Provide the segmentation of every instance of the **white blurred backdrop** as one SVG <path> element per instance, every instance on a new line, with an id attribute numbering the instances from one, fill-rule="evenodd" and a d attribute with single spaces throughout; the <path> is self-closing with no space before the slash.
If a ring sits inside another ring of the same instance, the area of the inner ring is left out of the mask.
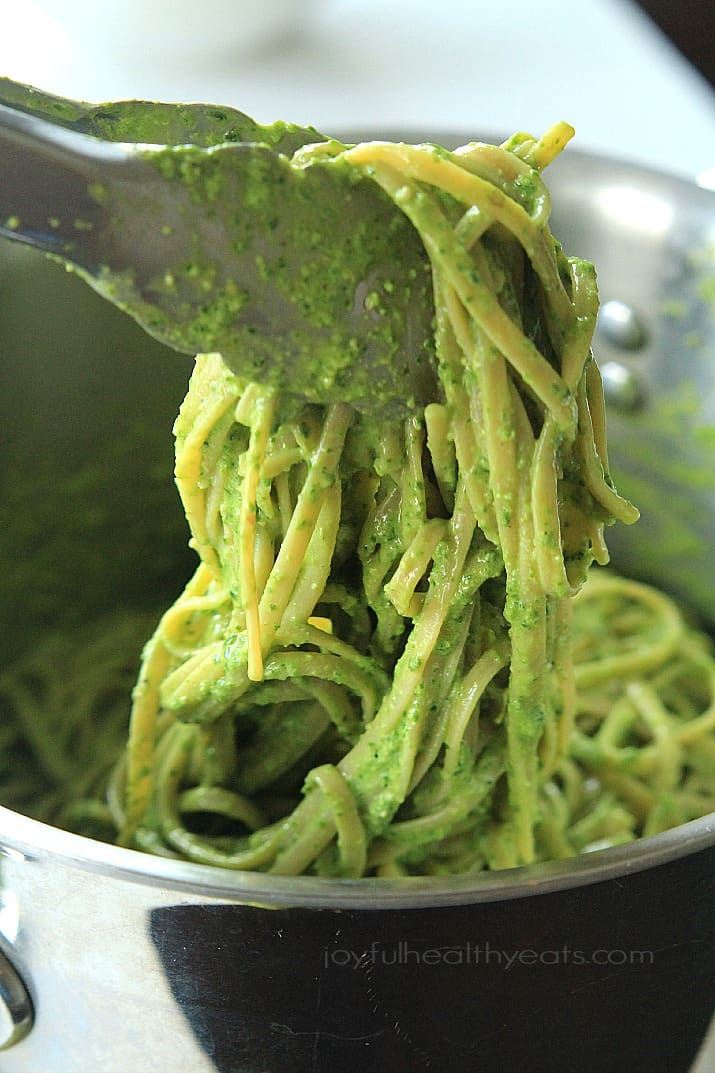
<path id="1" fill-rule="evenodd" d="M 715 164 L 715 98 L 709 85 L 630 0 L 507 0 L 495 5 L 467 0 L 183 0 L 11 0 L 0 0 L 0 73 L 56 93 L 97 102 L 125 96 L 231 104 L 265 122 L 281 118 L 339 133 L 347 129 L 399 132 L 447 130 L 470 135 L 509 133 L 518 128 L 538 133 L 559 118 L 576 126 L 578 148 L 624 157 L 691 177 Z"/>

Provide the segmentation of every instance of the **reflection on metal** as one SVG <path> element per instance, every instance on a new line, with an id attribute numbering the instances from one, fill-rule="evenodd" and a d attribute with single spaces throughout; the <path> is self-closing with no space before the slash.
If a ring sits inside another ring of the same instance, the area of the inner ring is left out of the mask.
<path id="1" fill-rule="evenodd" d="M 618 300 L 611 300 L 604 303 L 600 311 L 598 319 L 598 329 L 605 339 L 613 345 L 629 351 L 639 350 L 646 342 L 647 334 L 642 320 L 632 307 L 626 303 Z"/>
<path id="2" fill-rule="evenodd" d="M 697 185 L 703 188 L 715 191 L 715 166 L 708 168 L 699 173 L 696 179 Z"/>
<path id="3" fill-rule="evenodd" d="M 609 361 L 601 369 L 604 393 L 607 404 L 622 413 L 632 413 L 642 405 L 644 397 L 637 375 L 634 371 L 619 362 Z"/>
<path id="4" fill-rule="evenodd" d="M 638 187 L 620 184 L 605 186 L 597 192 L 598 207 L 611 222 L 632 231 L 637 231 L 657 238 L 666 234 L 672 225 L 674 217 L 673 205 L 664 198 Z"/>
<path id="5" fill-rule="evenodd" d="M 0 951 L 0 1049 L 6 1049 L 16 1044 L 26 1037 L 31 1030 L 34 1020 L 33 1006 L 27 990 L 22 980 L 4 954 Z"/>
<path id="6" fill-rule="evenodd" d="M 0 886 L 0 934 L 9 944 L 13 944 L 17 938 L 19 926 L 19 903 L 15 891 L 4 889 Z"/>

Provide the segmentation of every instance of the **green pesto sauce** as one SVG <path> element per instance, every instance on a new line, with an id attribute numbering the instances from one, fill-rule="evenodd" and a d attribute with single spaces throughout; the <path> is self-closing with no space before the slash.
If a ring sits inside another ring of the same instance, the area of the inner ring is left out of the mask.
<path id="1" fill-rule="evenodd" d="M 431 275 L 423 245 L 407 220 L 376 187 L 339 162 L 296 170 L 285 157 L 264 149 L 208 153 L 198 147 L 185 146 L 146 153 L 146 159 L 165 179 L 186 189 L 188 225 L 195 228 L 195 251 L 191 258 L 171 261 L 158 278 L 139 285 L 132 270 L 122 273 L 106 270 L 95 285 L 103 295 L 136 317 L 152 334 L 183 351 L 218 352 L 242 378 L 257 381 L 286 394 L 319 403 L 346 401 L 362 410 L 392 418 L 403 415 L 430 396 L 433 373 Z M 164 241 L 170 258 L 174 228 L 165 220 L 158 222 L 156 242 Z M 217 220 L 221 230 L 220 249 L 210 242 L 212 220 Z M 417 323 L 418 339 L 409 333 Z"/>
<path id="2" fill-rule="evenodd" d="M 323 404 L 343 401 L 378 417 L 401 418 L 431 397 L 434 383 L 431 274 L 426 254 L 414 227 L 377 185 L 346 165 L 322 160 L 300 169 L 289 162 L 298 147 L 326 140 L 317 131 L 280 122 L 265 127 L 230 107 L 128 101 L 86 106 L 22 87 L 6 86 L 14 107 L 79 132 L 110 141 L 136 143 L 141 157 L 179 190 L 179 204 L 162 214 L 160 198 L 151 194 L 153 212 L 142 212 L 142 202 L 115 183 L 92 183 L 87 190 L 94 201 L 106 208 L 111 228 L 130 229 L 141 213 L 141 239 L 162 269 L 148 279 L 132 268 L 114 264 L 85 279 L 165 344 L 186 353 L 219 352 L 240 377 L 272 386 L 285 395 Z M 189 243 L 178 239 L 188 229 Z"/>
<path id="3" fill-rule="evenodd" d="M 245 114 L 230 107 L 199 103 L 175 104 L 136 100 L 88 104 L 46 93 L 34 87 L 22 85 L 0 77 L 0 98 L 14 108 L 72 130 L 111 142 L 143 143 L 149 145 L 189 145 L 206 147 L 227 142 L 251 142 L 265 145 L 282 153 L 291 154 L 303 144 L 325 140 L 316 130 L 282 122 L 264 126 Z"/>

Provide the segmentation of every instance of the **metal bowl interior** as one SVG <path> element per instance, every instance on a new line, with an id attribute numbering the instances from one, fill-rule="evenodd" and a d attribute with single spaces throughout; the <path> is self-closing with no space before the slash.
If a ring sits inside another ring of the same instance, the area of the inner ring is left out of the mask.
<path id="1" fill-rule="evenodd" d="M 0 496 L 6 520 L 0 538 L 0 649 L 10 661 L 51 628 L 90 619 L 110 607 L 158 609 L 172 597 L 192 569 L 182 514 L 169 477 L 172 470 L 171 426 L 186 385 L 191 363 L 160 346 L 59 267 L 27 251 L 8 246 L 0 250 L 0 424 L 3 430 Z M 613 563 L 629 575 L 658 583 L 689 605 L 708 624 L 715 622 L 715 579 L 709 563 L 715 536 L 715 287 L 715 195 L 675 178 L 569 151 L 552 169 L 553 229 L 566 248 L 598 264 L 602 302 L 620 302 L 636 313 L 643 330 L 637 348 L 601 328 L 597 338 L 599 362 L 623 368 L 638 388 L 626 401 L 615 395 L 609 424 L 612 468 L 618 487 L 642 506 L 642 522 L 612 534 Z M 242 874 L 153 858 L 62 832 L 1 809 L 0 828 L 5 854 L 59 855 L 85 869 L 205 895 L 264 904 L 370 907 L 442 905 L 510 898 L 584 885 L 679 858 L 715 842 L 715 815 L 650 839 L 559 864 L 548 864 L 485 876 L 395 881 L 332 881 Z M 456 144 L 467 139 L 418 134 L 408 139 Z"/>

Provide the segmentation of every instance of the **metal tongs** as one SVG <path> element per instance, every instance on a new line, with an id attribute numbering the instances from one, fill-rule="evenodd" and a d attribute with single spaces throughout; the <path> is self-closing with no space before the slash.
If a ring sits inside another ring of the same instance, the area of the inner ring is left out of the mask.
<path id="1" fill-rule="evenodd" d="M 329 163 L 294 168 L 289 157 L 302 145 L 326 140 L 315 131 L 282 124 L 263 128 L 238 111 L 205 105 L 177 106 L 131 102 L 92 107 L 0 79 L 0 235 L 39 248 L 78 272 L 102 295 L 134 317 L 151 335 L 182 352 L 219 351 L 237 373 L 318 402 L 347 401 L 364 410 L 398 416 L 429 394 L 432 304 L 430 276 L 424 251 L 413 228 L 375 185 Z"/>

